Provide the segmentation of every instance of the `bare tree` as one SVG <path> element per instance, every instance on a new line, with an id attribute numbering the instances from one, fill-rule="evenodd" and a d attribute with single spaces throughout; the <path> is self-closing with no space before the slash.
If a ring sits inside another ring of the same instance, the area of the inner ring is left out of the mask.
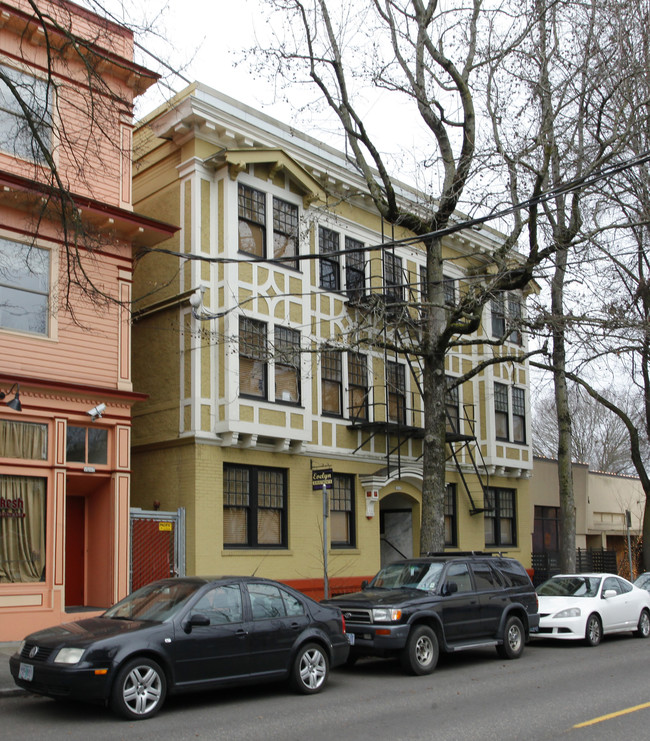
<path id="1" fill-rule="evenodd" d="M 564 568 L 572 567 L 575 531 L 571 466 L 571 425 L 565 376 L 564 289 L 571 251 L 584 235 L 584 200 L 601 168 L 623 154 L 627 128 L 618 124 L 631 106 L 614 92 L 627 71 L 617 62 L 618 42 L 609 25 L 614 17 L 616 31 L 624 28 L 611 3 L 534 0 L 523 3 L 469 1 L 451 6 L 435 0 L 374 0 L 369 4 L 344 4 L 322 0 L 266 0 L 284 19 L 272 48 L 265 50 L 262 64 L 272 75 L 313 84 L 343 129 L 353 162 L 363 176 L 374 204 L 384 220 L 418 235 L 426 249 L 427 262 L 421 345 L 401 345 L 401 351 L 423 357 L 422 384 L 425 420 L 421 551 L 440 550 L 444 546 L 443 513 L 445 474 L 445 354 L 455 345 L 472 342 L 471 334 L 479 328 L 484 305 L 502 291 L 523 288 L 546 259 L 553 256 L 552 306 L 549 313 L 560 424 L 558 456 L 561 462 Z M 461 205 L 470 208 L 510 209 L 503 245 L 492 253 L 488 270 L 461 295 L 454 310 L 445 310 L 442 239 L 451 227 L 452 214 Z M 419 175 L 430 198 L 416 209 L 400 199 L 389 160 L 379 147 L 362 95 L 369 87 L 382 90 L 403 106 L 404 116 L 417 116 L 426 131 Z"/>
<path id="2" fill-rule="evenodd" d="M 579 387 L 572 384 L 568 388 L 569 407 L 572 423 L 572 449 L 574 461 L 586 463 L 594 470 L 618 474 L 635 474 L 630 451 L 628 431 L 620 417 L 611 413 Z M 554 458 L 557 453 L 558 441 L 558 423 L 554 393 L 537 398 L 534 404 L 533 445 L 534 453 L 539 456 Z M 602 391 L 604 397 L 610 399 L 632 419 L 638 418 L 639 396 L 631 396 L 616 388 L 609 388 Z"/>

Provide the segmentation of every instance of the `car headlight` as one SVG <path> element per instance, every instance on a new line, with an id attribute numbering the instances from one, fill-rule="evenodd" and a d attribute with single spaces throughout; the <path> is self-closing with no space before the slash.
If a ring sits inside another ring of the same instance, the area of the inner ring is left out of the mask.
<path id="1" fill-rule="evenodd" d="M 399 609 L 391 608 L 374 608 L 372 611 L 373 622 L 391 622 L 400 620 L 403 612 Z"/>
<path id="2" fill-rule="evenodd" d="M 572 608 L 568 608 L 559 612 L 554 615 L 554 618 L 564 618 L 579 617 L 581 614 L 581 610 L 577 606 Z"/>
<path id="3" fill-rule="evenodd" d="M 55 663 L 74 664 L 79 662 L 83 654 L 85 649 L 81 648 L 61 648 L 58 652 L 54 660 Z"/>

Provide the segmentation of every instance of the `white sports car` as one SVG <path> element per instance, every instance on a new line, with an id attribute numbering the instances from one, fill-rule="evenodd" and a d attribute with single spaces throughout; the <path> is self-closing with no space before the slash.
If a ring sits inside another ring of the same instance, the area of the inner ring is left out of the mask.
<path id="1" fill-rule="evenodd" d="M 604 634 L 634 631 L 636 636 L 647 639 L 650 635 L 650 593 L 635 586 L 627 580 L 616 575 L 604 573 L 559 575 L 546 581 L 537 588 L 540 618 L 539 632 L 530 636 L 534 638 L 551 638 L 565 640 L 585 640 L 588 646 L 597 646 Z"/>

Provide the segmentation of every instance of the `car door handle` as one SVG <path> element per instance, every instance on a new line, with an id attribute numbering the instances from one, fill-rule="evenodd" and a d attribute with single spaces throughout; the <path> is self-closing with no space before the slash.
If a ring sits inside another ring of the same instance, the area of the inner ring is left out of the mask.
<path id="1" fill-rule="evenodd" d="M 291 624 L 291 627 L 294 631 L 298 631 L 300 628 L 301 627 L 299 623 L 295 622 Z"/>
<path id="2" fill-rule="evenodd" d="M 243 629 L 240 629 L 236 631 L 235 636 L 238 637 L 245 637 L 248 635 L 248 631 L 247 631 Z"/>

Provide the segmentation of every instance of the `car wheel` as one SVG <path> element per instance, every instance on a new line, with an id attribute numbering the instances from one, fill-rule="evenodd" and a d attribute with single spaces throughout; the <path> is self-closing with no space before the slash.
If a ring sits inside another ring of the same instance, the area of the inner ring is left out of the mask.
<path id="1" fill-rule="evenodd" d="M 639 619 L 637 628 L 635 632 L 635 636 L 642 638 L 648 638 L 650 635 L 650 614 L 646 608 L 641 613 Z"/>
<path id="2" fill-rule="evenodd" d="M 426 675 L 432 673 L 438 661 L 439 651 L 438 640 L 435 633 L 428 625 L 418 625 L 411 630 L 406 645 L 402 651 L 400 657 L 401 664 L 404 670 L 415 675 Z"/>
<path id="3" fill-rule="evenodd" d="M 291 679 L 294 688 L 302 694 L 313 694 L 319 692 L 324 686 L 327 680 L 329 672 L 329 663 L 328 658 L 322 647 L 312 642 L 301 647 L 296 656 L 293 665 Z"/>
<path id="4" fill-rule="evenodd" d="M 166 680 L 164 672 L 156 662 L 147 658 L 141 657 L 128 662 L 119 670 L 113 686 L 110 704 L 114 712 L 128 719 L 139 720 L 153 717 L 160 710 L 166 695 Z"/>
<path id="5" fill-rule="evenodd" d="M 503 643 L 496 647 L 498 655 L 502 658 L 511 660 L 519 658 L 523 652 L 525 643 L 525 635 L 523 625 L 520 619 L 514 616 L 510 616 L 506 621 L 503 636 Z"/>
<path id="6" fill-rule="evenodd" d="M 593 612 L 587 619 L 585 635 L 585 640 L 588 646 L 595 647 L 600 643 L 602 636 L 602 623 L 598 615 Z"/>

